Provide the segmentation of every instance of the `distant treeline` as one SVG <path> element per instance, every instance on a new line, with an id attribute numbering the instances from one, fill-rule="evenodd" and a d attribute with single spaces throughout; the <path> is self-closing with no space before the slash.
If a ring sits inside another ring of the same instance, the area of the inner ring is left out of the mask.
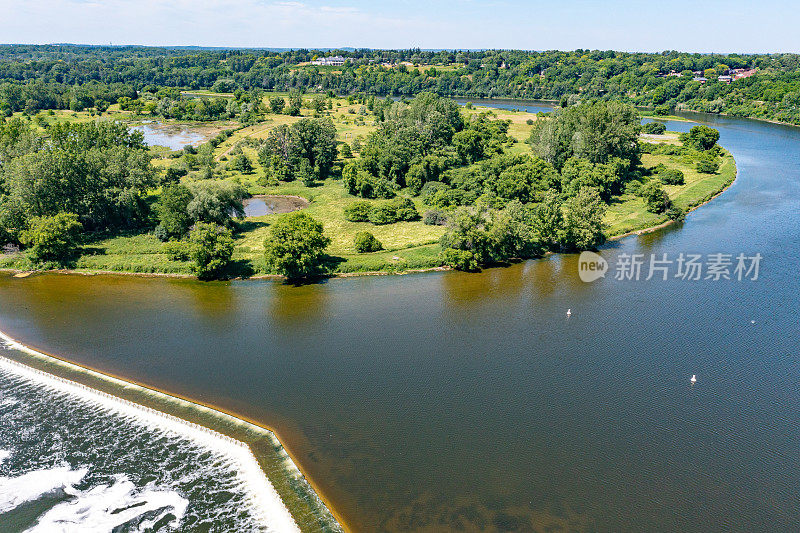
<path id="1" fill-rule="evenodd" d="M 205 50 L 138 47 L 95 47 L 71 45 L 0 45 L 0 113 L 9 114 L 18 110 L 33 113 L 43 109 L 103 109 L 124 97 L 135 101 L 141 92 L 155 93 L 165 87 L 191 90 L 216 88 L 250 90 L 328 92 L 344 95 L 358 93 L 385 96 L 411 96 L 426 91 L 445 96 L 560 100 L 564 105 L 587 99 L 615 99 L 640 106 L 652 106 L 662 113 L 678 108 L 768 119 L 800 124 L 800 54 L 694 54 L 671 51 L 659 53 L 630 53 L 590 50 L 532 52 L 508 50 L 463 51 L 383 50 L 319 51 L 302 49 L 282 52 L 262 50 Z M 317 57 L 340 55 L 347 59 L 343 66 L 317 66 L 306 64 Z M 727 83 L 717 77 L 735 69 L 756 69 L 754 75 Z"/>

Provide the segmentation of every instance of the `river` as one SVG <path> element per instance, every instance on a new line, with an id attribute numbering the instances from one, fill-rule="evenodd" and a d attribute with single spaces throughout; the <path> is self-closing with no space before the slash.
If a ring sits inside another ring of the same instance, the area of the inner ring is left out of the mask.
<path id="1" fill-rule="evenodd" d="M 230 410 L 273 427 L 302 468 L 354 531 L 545 531 L 800 531 L 800 331 L 797 327 L 800 251 L 800 129 L 747 120 L 691 115 L 721 130 L 720 143 L 735 155 L 740 175 L 729 191 L 687 216 L 685 223 L 612 243 L 599 252 L 610 266 L 606 276 L 588 284 L 578 278 L 578 256 L 556 256 L 474 274 L 452 272 L 341 279 L 300 287 L 255 280 L 205 284 L 187 280 L 117 276 L 39 275 L 20 280 L 0 274 L 0 328 L 25 343 L 87 365 Z M 618 279 L 615 270 L 634 254 L 676 261 L 680 254 L 703 254 L 760 255 L 758 278 L 707 280 L 676 279 L 676 262 L 664 281 L 660 273 L 646 281 L 647 263 L 640 279 Z M 670 130 L 686 130 L 690 123 L 669 122 Z"/>

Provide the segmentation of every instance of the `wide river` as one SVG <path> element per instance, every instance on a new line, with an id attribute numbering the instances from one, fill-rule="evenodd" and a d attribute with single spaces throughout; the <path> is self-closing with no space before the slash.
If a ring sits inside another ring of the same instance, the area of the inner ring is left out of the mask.
<path id="1" fill-rule="evenodd" d="M 800 129 L 752 121 L 697 116 L 721 131 L 721 142 L 736 158 L 740 176 L 726 193 L 688 216 L 685 223 L 651 234 L 623 239 L 600 250 L 610 271 L 592 284 L 579 280 L 577 256 L 558 256 L 472 274 L 454 272 L 341 279 L 299 288 L 266 280 L 216 283 L 117 276 L 37 275 L 23 280 L 0 274 L 0 329 L 32 346 L 108 372 L 210 403 L 272 426 L 311 479 L 354 531 L 556 531 L 799 531 L 800 522 Z M 675 278 L 679 254 L 702 254 L 703 267 L 710 268 L 709 254 L 733 254 L 729 280 Z M 617 270 L 632 254 L 644 254 L 641 279 L 616 279 Z M 753 270 L 739 282 L 734 270 L 738 254 L 762 256 L 756 281 Z M 660 270 L 647 281 L 650 255 L 674 261 L 664 281 Z M 685 131 L 691 124 L 672 121 L 668 128 Z"/>

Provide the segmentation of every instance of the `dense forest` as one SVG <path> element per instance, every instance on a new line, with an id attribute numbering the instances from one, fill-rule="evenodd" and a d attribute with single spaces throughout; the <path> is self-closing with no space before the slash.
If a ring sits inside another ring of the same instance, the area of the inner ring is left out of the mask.
<path id="1" fill-rule="evenodd" d="M 251 114 L 259 91 L 291 91 L 407 97 L 426 91 L 442 96 L 548 99 L 569 103 L 593 98 L 614 99 L 666 113 L 671 109 L 687 109 L 752 117 L 800 124 L 800 54 L 696 54 L 668 51 L 661 53 L 630 53 L 589 50 L 535 52 L 506 50 L 462 51 L 390 50 L 215 50 L 137 47 L 96 47 L 69 45 L 0 45 L 0 113 L 23 111 L 32 114 L 46 109 L 103 110 L 115 102 L 142 113 L 192 120 L 214 120 Z M 209 89 L 238 95 L 235 100 L 209 100 L 199 105 L 181 96 L 179 90 Z M 345 59 L 344 65 L 334 67 L 309 64 L 314 58 L 341 54 Z M 745 69 L 748 76 L 737 79 L 736 69 Z"/>

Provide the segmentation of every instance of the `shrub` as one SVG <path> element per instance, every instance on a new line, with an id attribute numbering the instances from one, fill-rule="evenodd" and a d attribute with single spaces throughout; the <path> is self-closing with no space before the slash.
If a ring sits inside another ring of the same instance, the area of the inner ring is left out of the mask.
<path id="1" fill-rule="evenodd" d="M 285 100 L 281 97 L 277 96 L 274 96 L 269 99 L 269 104 L 271 112 L 275 114 L 281 114 L 286 104 Z"/>
<path id="2" fill-rule="evenodd" d="M 249 159 L 245 154 L 241 153 L 233 158 L 230 165 L 231 168 L 244 174 L 248 174 L 252 173 L 253 169 L 252 164 Z"/>
<path id="3" fill-rule="evenodd" d="M 298 212 L 281 217 L 270 229 L 270 235 L 264 242 L 266 263 L 274 272 L 281 274 L 292 280 L 302 279 L 319 273 L 322 269 L 325 249 L 331 241 L 323 233 L 323 225 L 306 213 Z"/>
<path id="4" fill-rule="evenodd" d="M 425 212 L 423 219 L 423 223 L 427 225 L 434 225 L 443 226 L 447 224 L 448 218 L 445 212 L 437 209 L 433 209 Z"/>
<path id="5" fill-rule="evenodd" d="M 632 194 L 636 196 L 641 196 L 642 183 L 636 180 L 632 180 L 625 185 L 625 194 Z"/>
<path id="6" fill-rule="evenodd" d="M 192 269 L 199 279 L 204 280 L 217 279 L 222 276 L 224 269 L 228 266 L 234 250 L 234 244 L 230 230 L 216 225 L 201 222 L 195 225 L 190 235 L 191 250 L 189 256 L 194 262 Z"/>
<path id="7" fill-rule="evenodd" d="M 685 181 L 685 177 L 683 172 L 677 169 L 666 169 L 658 173 L 658 179 L 663 183 L 669 185 L 683 185 Z"/>
<path id="8" fill-rule="evenodd" d="M 645 201 L 648 211 L 655 213 L 662 213 L 669 207 L 670 203 L 669 198 L 661 183 L 656 180 L 652 180 L 643 186 L 641 192 L 642 196 Z"/>
<path id="9" fill-rule="evenodd" d="M 448 185 L 444 183 L 436 181 L 431 181 L 424 184 L 420 192 L 420 197 L 424 203 L 430 205 L 430 201 L 437 192 L 441 191 L 445 191 L 449 189 Z"/>
<path id="10" fill-rule="evenodd" d="M 395 200 L 395 205 L 396 213 L 395 218 L 400 221 L 413 221 L 419 219 L 419 214 L 413 201 L 408 198 L 399 198 Z"/>
<path id="11" fill-rule="evenodd" d="M 34 263 L 49 261 L 63 262 L 75 254 L 79 242 L 82 226 L 78 219 L 78 215 L 73 213 L 60 213 L 53 216 L 37 217 L 32 218 L 28 230 L 22 232 L 20 238 L 21 242 L 28 247 L 29 256 Z"/>
<path id="12" fill-rule="evenodd" d="M 462 250 L 451 248 L 447 248 L 442 253 L 442 263 L 454 269 L 468 272 L 472 272 L 480 270 L 477 259 L 472 251 L 466 250 Z"/>
<path id="13" fill-rule="evenodd" d="M 390 202 L 383 202 L 375 205 L 369 212 L 369 221 L 376 225 L 384 225 L 393 223 L 398 221 L 396 205 Z"/>
<path id="14" fill-rule="evenodd" d="M 354 240 L 354 244 L 355 248 L 358 253 L 367 253 L 374 252 L 384 249 L 382 244 L 371 232 L 363 231 L 356 234 Z"/>
<path id="15" fill-rule="evenodd" d="M 696 170 L 701 173 L 712 174 L 716 173 L 720 167 L 719 162 L 714 159 L 710 158 L 701 158 L 696 164 Z"/>
<path id="16" fill-rule="evenodd" d="M 372 203 L 367 201 L 357 201 L 348 205 L 344 210 L 345 217 L 348 221 L 355 222 L 369 222 L 369 214 L 372 208 Z"/>
<path id="17" fill-rule="evenodd" d="M 660 122 L 650 122 L 642 126 L 642 131 L 647 134 L 653 134 L 658 135 L 663 134 L 666 130 L 666 125 Z"/>
<path id="18" fill-rule="evenodd" d="M 669 219 L 677 221 L 682 221 L 685 217 L 685 211 L 680 208 L 673 205 L 670 205 L 665 212 Z"/>

